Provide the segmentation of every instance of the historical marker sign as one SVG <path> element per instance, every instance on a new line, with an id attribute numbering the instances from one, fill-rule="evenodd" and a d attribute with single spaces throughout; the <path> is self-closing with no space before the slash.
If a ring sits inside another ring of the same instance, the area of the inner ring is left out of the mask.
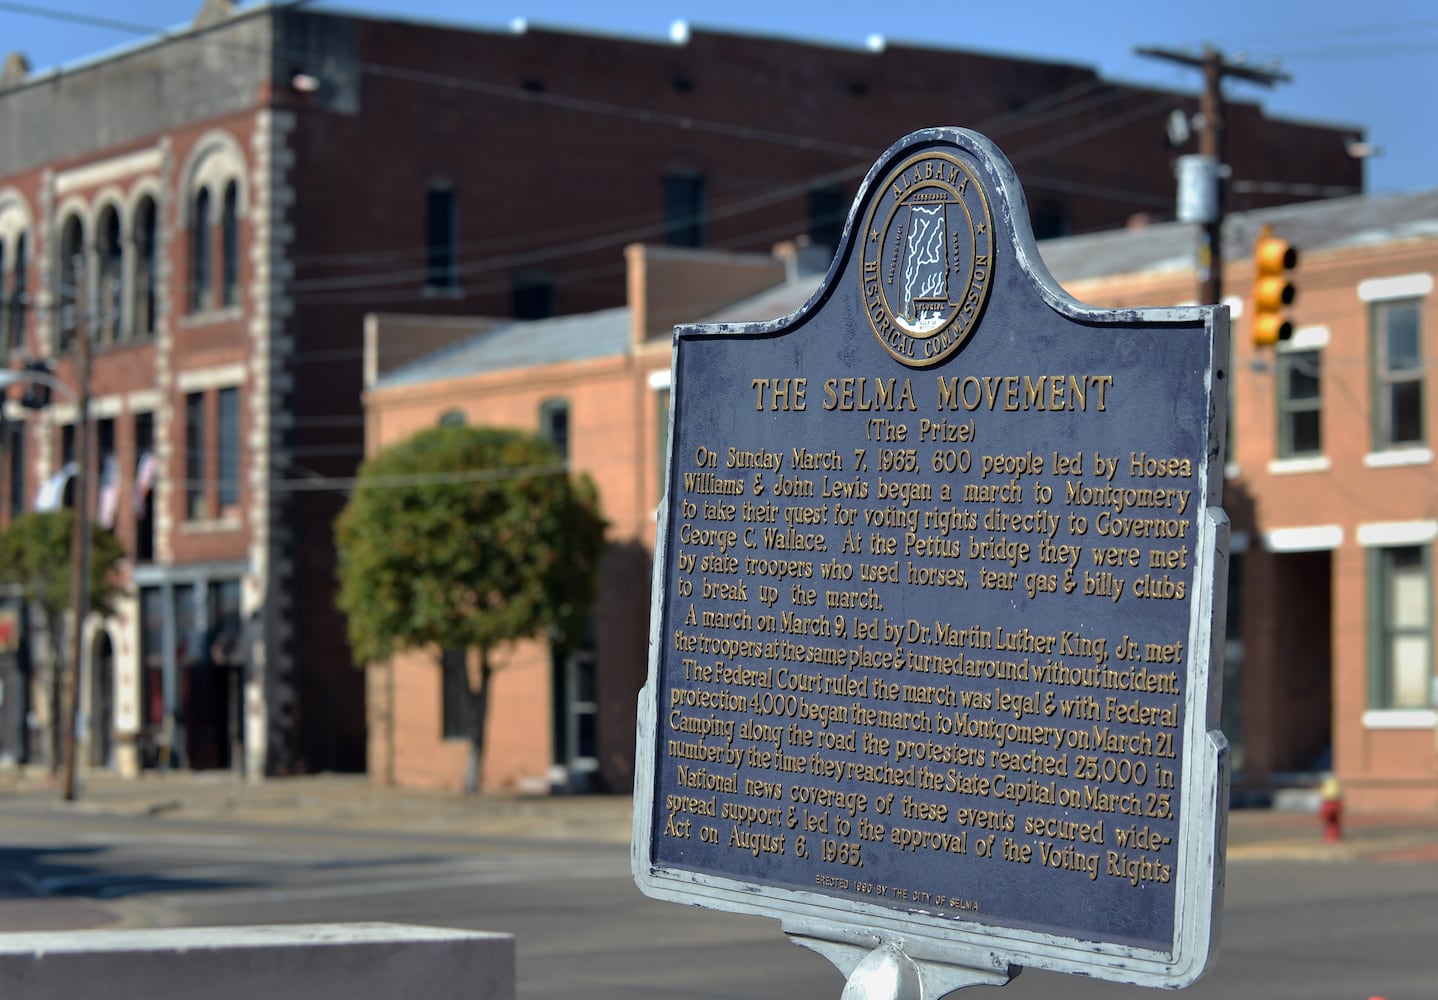
<path id="1" fill-rule="evenodd" d="M 681 328 L 676 332 L 670 476 L 659 528 L 649 682 L 642 693 L 633 867 L 641 888 L 655 896 L 768 915 L 846 968 L 883 944 L 898 949 L 935 981 L 961 986 L 969 969 L 997 982 L 1023 964 L 1152 985 L 1186 985 L 1208 965 L 1220 895 L 1226 803 L 1225 742 L 1216 729 L 1227 524 L 1220 507 L 1228 317 L 1219 307 L 1103 311 L 1078 304 L 1055 286 L 1036 253 L 1013 168 L 985 138 L 963 130 L 930 130 L 907 137 L 878 162 L 860 191 L 841 250 L 817 295 L 795 315 L 771 324 Z"/>

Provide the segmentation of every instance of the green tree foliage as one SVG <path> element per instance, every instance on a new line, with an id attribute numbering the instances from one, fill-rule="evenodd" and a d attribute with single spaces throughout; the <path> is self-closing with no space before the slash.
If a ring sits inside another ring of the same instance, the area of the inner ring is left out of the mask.
<path id="1" fill-rule="evenodd" d="M 336 523 L 340 609 L 345 613 L 352 651 L 359 664 L 384 661 L 403 649 L 432 649 L 476 649 L 479 669 L 470 675 L 470 761 L 465 788 L 477 790 L 483 751 L 493 651 L 501 644 L 546 633 L 561 646 L 577 642 L 583 634 L 594 595 L 605 530 L 595 487 L 587 476 L 570 477 L 551 444 L 531 434 L 507 429 L 443 426 L 426 430 L 363 463 L 357 487 Z"/>
<path id="2" fill-rule="evenodd" d="M 75 528 L 73 511 L 65 510 L 27 513 L 16 518 L 0 537 L 0 580 L 20 587 L 26 599 L 42 608 L 50 622 L 58 622 L 71 604 L 71 547 Z M 121 592 L 116 571 L 124 555 L 122 544 L 111 531 L 91 525 L 89 610 L 100 614 L 111 614 L 113 601 Z"/>
<path id="3" fill-rule="evenodd" d="M 48 626 L 54 665 L 50 679 L 51 720 L 60 718 L 61 689 L 65 681 L 58 666 L 64 662 L 64 615 L 71 606 L 72 543 L 75 527 L 73 511 L 66 509 L 57 511 L 35 512 L 19 515 L 0 536 L 0 581 L 17 586 L 26 600 L 42 610 Z M 125 554 L 120 541 L 112 532 L 91 524 L 89 611 L 109 615 L 114 601 L 122 591 L 118 581 L 118 567 Z M 58 766 L 58 746 L 51 746 L 51 765 Z M 59 739 L 59 727 L 51 725 L 51 744 Z M 78 666 L 70 663 L 71 681 L 78 677 Z"/>

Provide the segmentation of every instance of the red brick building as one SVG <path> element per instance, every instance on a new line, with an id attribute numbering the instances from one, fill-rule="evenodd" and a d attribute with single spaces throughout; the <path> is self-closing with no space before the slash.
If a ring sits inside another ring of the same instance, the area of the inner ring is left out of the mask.
<path id="1" fill-rule="evenodd" d="M 191 28 L 58 72 L 33 76 L 13 57 L 0 78 L 0 266 L 5 364 L 45 360 L 72 387 L 73 339 L 84 329 L 94 338 L 95 476 L 127 551 L 128 596 L 113 619 L 91 622 L 82 682 L 89 762 L 132 770 L 167 752 L 194 766 L 239 766 L 250 772 L 362 768 L 365 759 L 364 676 L 351 665 L 333 598 L 331 523 L 363 448 L 361 318 L 377 310 L 531 317 L 605 309 L 623 301 L 619 247 L 636 240 L 746 250 L 801 234 L 833 246 L 859 178 L 885 146 L 915 127 L 960 122 L 991 134 L 1018 165 L 1041 236 L 1104 229 L 1140 213 L 1168 214 L 1175 182 L 1163 122 L 1191 97 L 1107 83 L 1085 67 L 897 45 L 877 52 L 696 31 L 680 44 L 542 31 L 474 32 L 273 5 L 234 11 L 226 0 L 208 0 Z M 1270 120 L 1253 104 L 1233 104 L 1228 123 L 1235 180 L 1360 190 L 1362 165 L 1345 154 L 1359 130 Z M 0 473 L 0 524 L 23 511 L 72 456 L 75 409 L 59 396 L 47 410 L 23 410 L 12 389 Z M 44 663 L 14 654 L 0 716 L 0 757 L 28 754 L 26 712 L 45 727 L 43 707 L 18 698 Z"/>

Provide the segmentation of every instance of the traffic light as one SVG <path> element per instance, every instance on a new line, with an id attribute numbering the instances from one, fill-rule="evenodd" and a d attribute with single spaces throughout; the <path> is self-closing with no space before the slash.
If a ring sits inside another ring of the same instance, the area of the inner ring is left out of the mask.
<path id="1" fill-rule="evenodd" d="M 1267 347 L 1289 339 L 1293 331 L 1292 323 L 1285 314 L 1285 309 L 1293 303 L 1296 297 L 1296 288 L 1291 279 L 1291 273 L 1298 263 L 1298 251 L 1286 241 L 1272 235 L 1271 226 L 1264 224 L 1254 247 L 1253 317 L 1251 324 L 1252 341 L 1256 347 Z"/>

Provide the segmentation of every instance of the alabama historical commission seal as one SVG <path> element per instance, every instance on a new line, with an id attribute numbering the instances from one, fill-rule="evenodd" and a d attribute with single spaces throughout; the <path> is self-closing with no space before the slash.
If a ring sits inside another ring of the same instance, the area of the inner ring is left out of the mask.
<path id="1" fill-rule="evenodd" d="M 914 154 L 897 166 L 877 188 L 862 230 L 862 292 L 869 323 L 882 345 L 899 361 L 914 368 L 933 366 L 956 352 L 977 324 L 987 297 L 992 271 L 993 238 L 989 206 L 982 184 L 963 160 L 951 152 L 936 151 Z"/>

